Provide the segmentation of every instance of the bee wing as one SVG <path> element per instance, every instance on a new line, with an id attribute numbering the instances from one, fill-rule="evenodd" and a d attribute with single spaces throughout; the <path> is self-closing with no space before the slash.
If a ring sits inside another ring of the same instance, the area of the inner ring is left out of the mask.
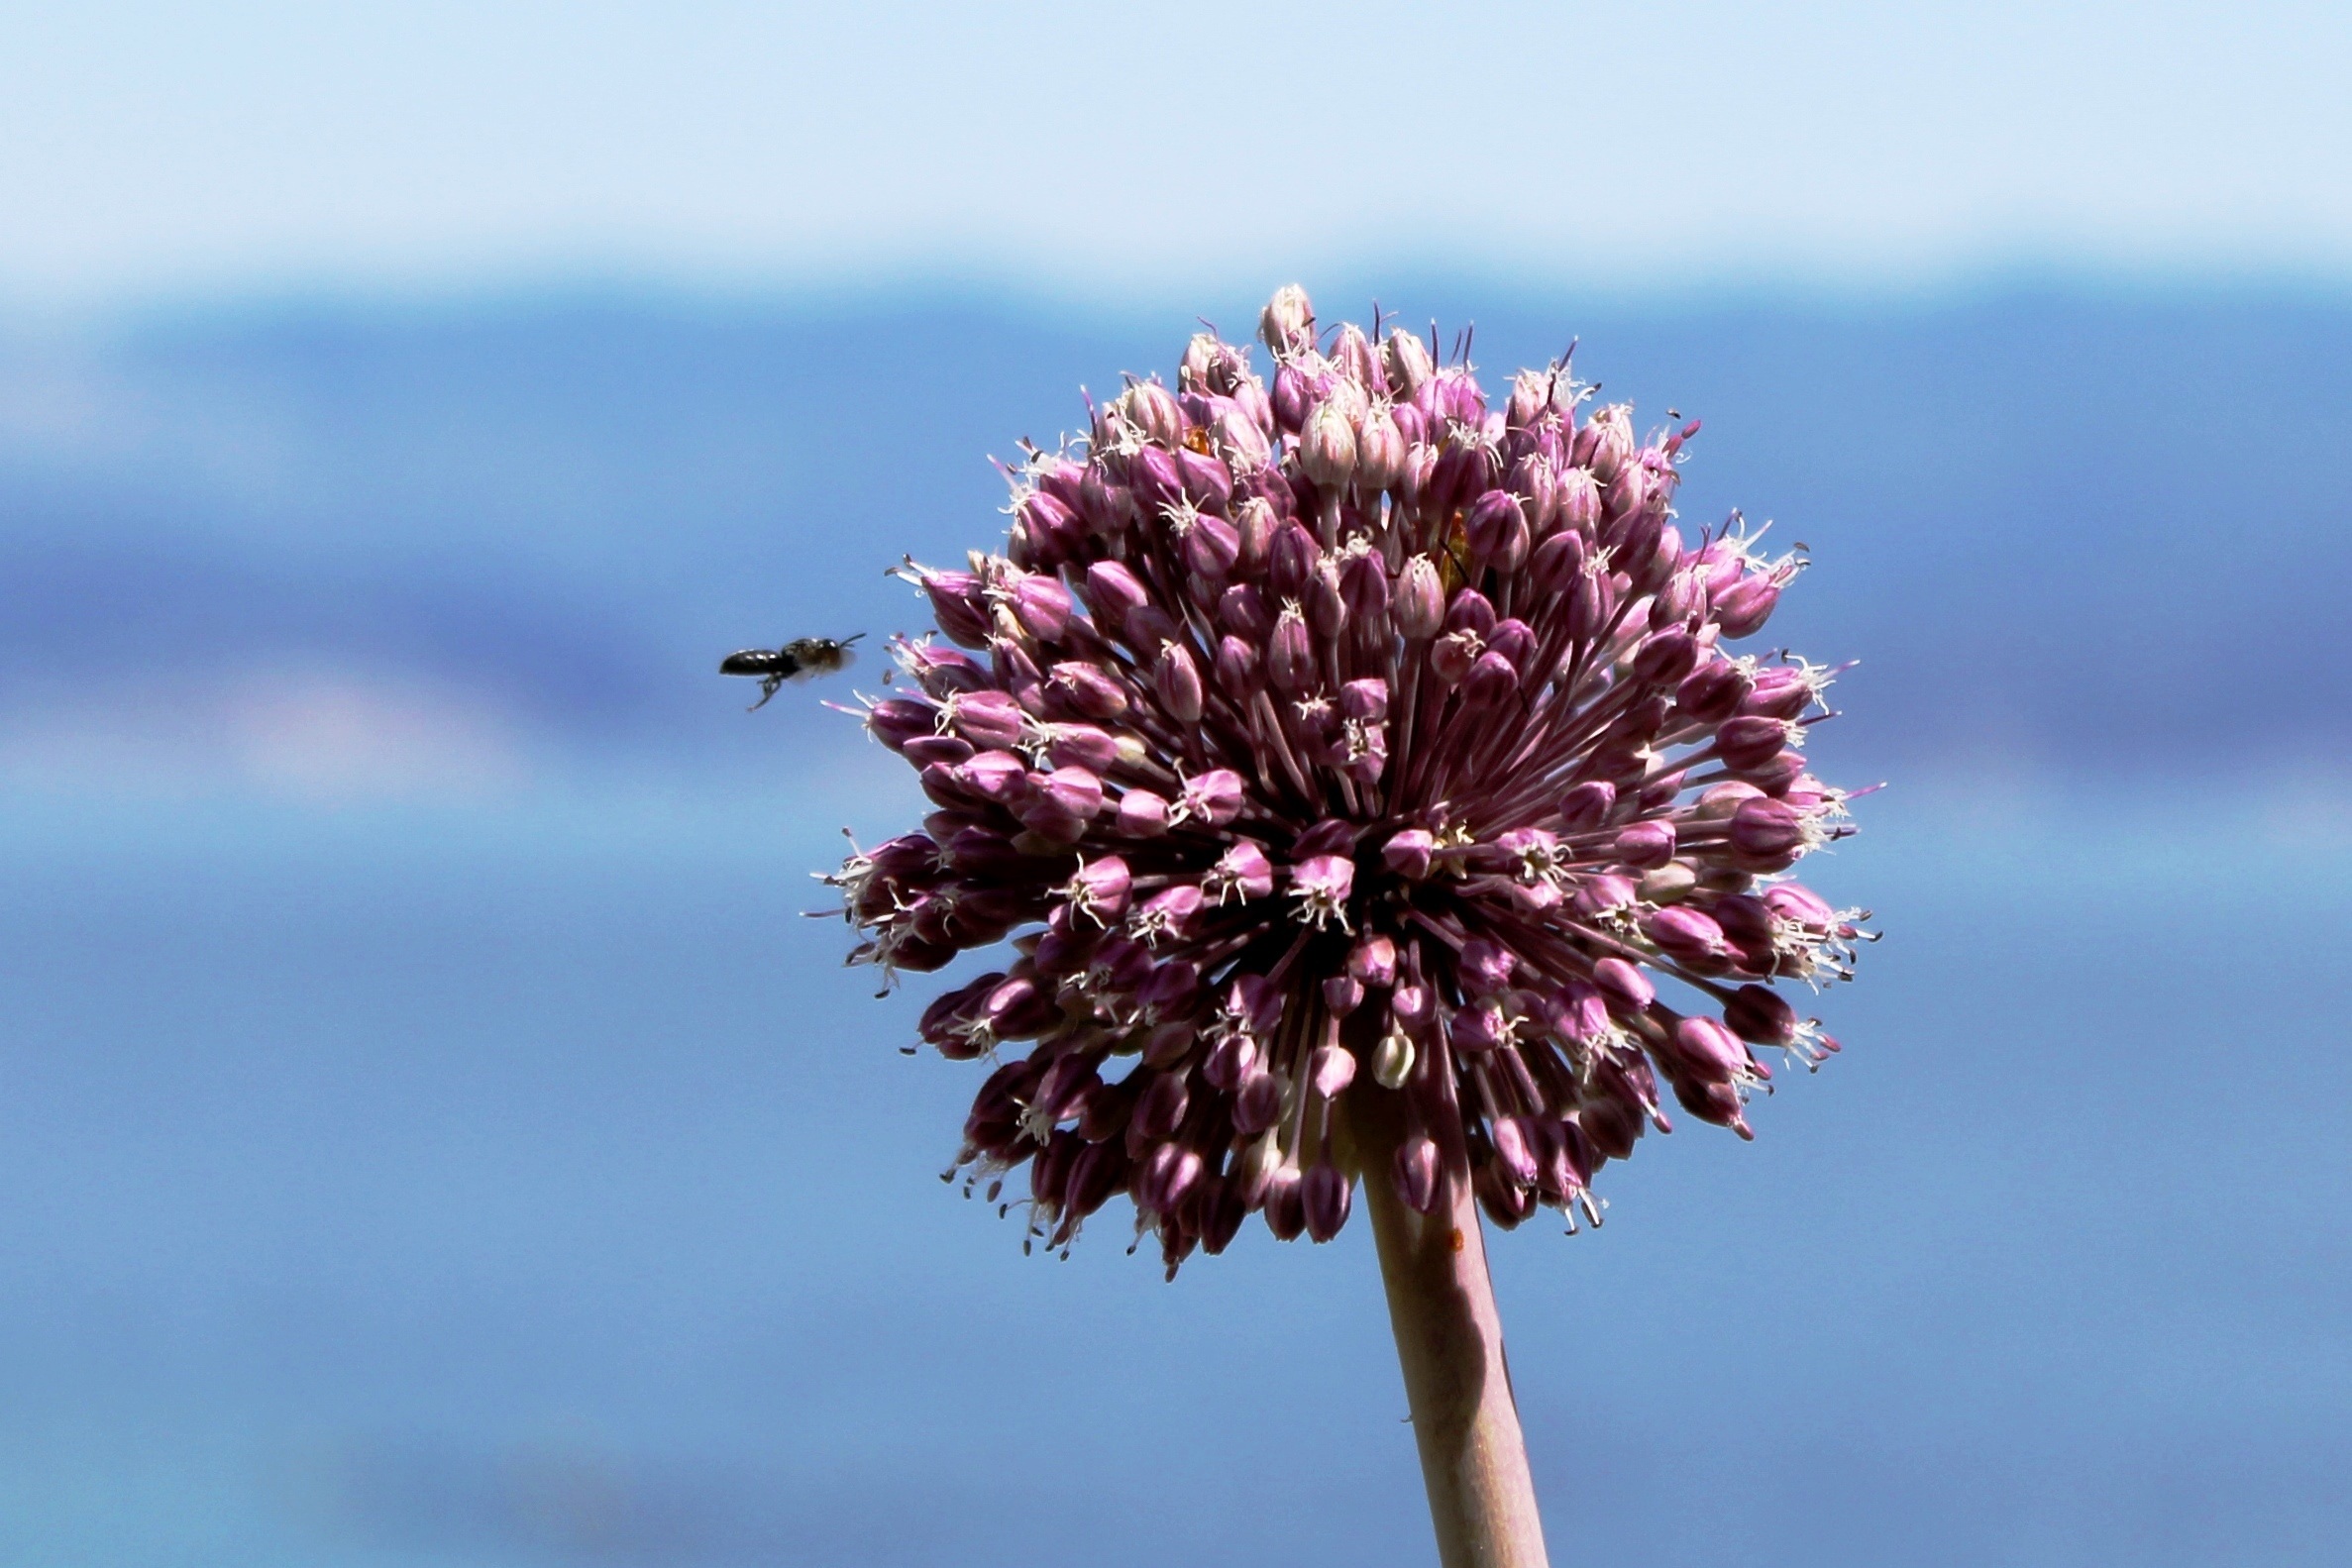
<path id="1" fill-rule="evenodd" d="M 846 643 L 823 639 L 803 639 L 788 646 L 784 651 L 797 666 L 791 677 L 798 681 L 844 670 L 855 662 L 855 653 Z"/>
<path id="2" fill-rule="evenodd" d="M 803 660 L 799 662 L 788 678 L 797 682 L 803 682 L 838 671 L 846 661 L 829 658 L 821 658 L 816 660 Z"/>

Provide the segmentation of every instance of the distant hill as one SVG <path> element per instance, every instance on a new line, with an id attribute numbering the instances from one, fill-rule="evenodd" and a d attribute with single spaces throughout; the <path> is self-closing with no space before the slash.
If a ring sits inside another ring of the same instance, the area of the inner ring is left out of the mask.
<path id="1" fill-rule="evenodd" d="M 456 692 L 571 756 L 733 769 L 773 754 L 774 733 L 713 721 L 746 695 L 709 675 L 717 654 L 748 641 L 914 625 L 914 601 L 879 573 L 902 553 L 946 560 L 997 535 L 1004 489 L 982 459 L 1082 422 L 1077 385 L 1116 386 L 1121 369 L 1169 371 L 1191 322 L 1177 313 L 1078 314 L 1016 299 L 717 304 L 642 295 L 401 309 L 315 306 L 141 322 L 69 342 L 0 342 L 0 716 L 192 693 L 252 672 L 323 669 Z M 1409 318 L 1477 319 L 1476 361 L 1501 376 L 1581 337 L 1578 371 L 1635 400 L 1645 428 L 1671 406 L 1705 420 L 1682 499 L 1686 518 L 1710 521 L 1734 504 L 1810 545 L 1817 562 L 1772 629 L 1817 659 L 1865 658 L 1837 747 L 1845 776 L 1879 768 L 1953 779 L 1982 761 L 2088 778 L 2228 773 L 2352 760 L 2352 299 L 2032 289 L 1930 304 L 1729 303 L 1636 309 L 1427 288 Z M 809 703 L 761 719 L 815 734 Z"/>

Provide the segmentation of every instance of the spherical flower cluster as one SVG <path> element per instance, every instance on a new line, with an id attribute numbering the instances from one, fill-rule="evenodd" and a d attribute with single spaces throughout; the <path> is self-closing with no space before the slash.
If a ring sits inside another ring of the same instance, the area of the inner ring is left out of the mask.
<path id="1" fill-rule="evenodd" d="M 868 703 L 871 733 L 916 768 L 934 810 L 922 829 L 854 855 L 831 877 L 864 940 L 851 961 L 922 973 L 1013 936 L 1011 962 L 932 1000 L 919 1033 L 948 1058 L 990 1060 L 950 1175 L 994 1182 L 1027 1162 L 1031 1236 L 1064 1246 L 1085 1217 L 1123 1192 L 1172 1272 L 1194 1248 L 1222 1252 L 1252 1211 L 1279 1237 L 1329 1239 L 1349 1217 L 1353 1175 L 1336 1127 L 1346 1093 L 1399 1096 L 1406 1133 L 1376 1179 L 1426 1214 L 1459 1182 L 1507 1228 L 1547 1203 L 1597 1220 L 1594 1174 L 1667 1119 L 1657 1081 L 1690 1115 L 1748 1133 L 1744 1103 L 1770 1076 L 1759 1047 L 1810 1065 L 1837 1047 L 1772 986 L 1848 978 L 1859 919 L 1783 876 L 1808 851 L 1847 832 L 1843 795 L 1810 775 L 1801 748 L 1830 673 L 1800 660 L 1734 655 L 1726 645 L 1758 632 L 1802 562 L 1763 559 L 1741 525 L 1685 536 L 1671 506 L 1689 427 L 1638 443 L 1628 406 L 1592 407 L 1565 363 L 1518 374 L 1497 410 L 1471 371 L 1412 334 L 1319 333 L 1304 292 L 1284 288 L 1260 322 L 1276 366 L 1270 391 L 1242 349 L 1204 333 L 1186 349 L 1175 388 L 1143 380 L 1095 410 L 1086 439 L 1016 470 L 1009 546 L 953 572 L 907 564 L 945 639 L 897 642 L 905 692 Z"/>

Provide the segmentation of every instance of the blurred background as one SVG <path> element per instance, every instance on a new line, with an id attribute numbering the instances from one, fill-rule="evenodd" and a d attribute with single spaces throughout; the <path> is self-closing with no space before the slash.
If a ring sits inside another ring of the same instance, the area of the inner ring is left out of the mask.
<path id="1" fill-rule="evenodd" d="M 1607 1227 L 1569 1240 L 1537 1223 L 1495 1248 L 1514 1373 L 1561 1564 L 2335 1564 L 2352 1529 L 2352 1277 L 2341 999 L 2352 854 L 2352 20 L 2324 5 L 1287 6 L 165 5 L 0 6 L 0 1560 L 22 1565 L 1418 1564 L 1430 1536 L 1367 1235 L 1283 1248 L 1258 1231 L 1168 1285 L 1108 1213 L 1067 1263 L 1020 1256 L 1017 1227 L 938 1184 L 979 1071 L 902 1055 L 926 988 L 877 1002 L 806 874 L 920 812 L 910 777 L 821 704 L 878 676 L 790 689 L 757 715 L 713 664 L 733 647 L 919 624 L 885 566 L 991 542 L 1004 489 L 985 459 L 1082 425 L 1078 388 L 1172 366 L 1198 316 L 1241 338 L 1274 284 L 1304 281 L 1325 315 L 1468 323 L 1494 375 L 1561 350 L 1649 423 L 1703 416 L 1681 509 L 1772 519 L 1816 558 L 1773 631 L 1816 660 L 1861 659 L 1814 753 L 1842 783 L 1894 782 L 1812 881 L 1889 932 L 1826 1012 L 1848 1052 L 1759 1107 L 1753 1146 L 1692 1124 L 1606 1175 Z"/>

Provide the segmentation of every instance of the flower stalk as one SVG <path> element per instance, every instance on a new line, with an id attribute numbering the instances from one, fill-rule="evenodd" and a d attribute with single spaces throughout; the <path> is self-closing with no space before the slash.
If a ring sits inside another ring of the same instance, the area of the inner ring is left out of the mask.
<path id="1" fill-rule="evenodd" d="M 1349 1099 L 1349 1125 L 1360 1169 L 1443 1568 L 1543 1568 L 1549 1560 L 1490 1278 L 1477 1206 L 1467 1188 L 1449 1182 L 1443 1199 L 1426 1215 L 1408 1206 L 1382 1177 L 1407 1133 L 1391 1097 L 1368 1092 Z"/>

